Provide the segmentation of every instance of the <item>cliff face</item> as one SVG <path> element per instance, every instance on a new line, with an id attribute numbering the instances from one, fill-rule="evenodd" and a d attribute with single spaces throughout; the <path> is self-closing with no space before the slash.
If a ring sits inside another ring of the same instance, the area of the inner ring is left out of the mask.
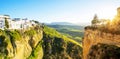
<path id="1" fill-rule="evenodd" d="M 90 50 L 88 55 L 87 56 L 88 59 L 119 59 L 120 57 L 120 47 L 113 45 L 106 44 L 100 43 L 96 45 L 93 45 Z"/>
<path id="2" fill-rule="evenodd" d="M 118 8 L 117 9 L 117 14 L 112 21 L 106 22 L 106 24 L 100 25 L 93 25 L 85 27 L 85 32 L 83 42 L 83 59 L 119 59 L 120 57 L 119 58 L 120 54 L 120 7 Z"/>
<path id="3" fill-rule="evenodd" d="M 103 30 L 96 29 L 98 28 L 94 29 L 89 27 L 87 27 L 86 26 L 85 31 L 83 42 L 83 58 L 85 59 L 89 59 L 91 58 L 87 58 L 91 55 L 89 55 L 91 51 L 94 51 L 95 55 L 96 54 L 98 53 L 95 53 L 95 50 L 91 48 L 95 46 L 95 45 L 100 46 L 99 44 L 105 44 L 109 47 L 109 45 L 111 45 L 115 46 L 119 48 L 120 46 L 120 39 L 119 41 L 120 37 L 120 34 L 117 34 L 113 33 L 115 34 L 108 32 L 106 31 L 108 30 L 101 31 Z M 98 47 L 97 47 L 96 49 L 101 49 Z M 103 52 L 105 50 L 104 48 Z M 115 52 L 111 53 L 114 54 L 114 53 Z M 95 56 L 92 56 L 92 58 L 93 57 Z M 98 56 L 97 58 L 99 58 Z M 101 57 L 100 59 L 102 59 Z M 107 32 L 104 32 L 105 31 Z M 109 48 L 109 49 L 110 49 L 111 48 Z M 99 50 L 97 50 L 97 51 L 98 51 Z M 120 50 L 119 49 L 119 51 L 120 51 Z M 93 58 L 93 59 L 94 59 L 95 58 Z"/>
<path id="4" fill-rule="evenodd" d="M 30 55 L 33 50 L 42 39 L 43 36 L 42 31 L 43 30 L 40 31 L 32 36 L 27 36 L 22 38 L 23 41 L 19 41 L 15 42 L 15 43 L 17 47 L 16 48 L 16 52 L 14 53 L 16 53 L 14 57 L 12 58 L 15 59 L 25 59 L 30 56 Z M 41 49 L 42 49 L 42 48 L 41 47 Z M 41 56 L 42 58 L 42 55 Z"/>
<path id="5" fill-rule="evenodd" d="M 0 59 L 3 59 L 1 58 L 6 59 L 10 59 L 8 58 L 13 59 L 25 59 L 29 57 L 34 48 L 36 48 L 36 47 L 40 41 L 41 41 L 43 36 L 43 32 L 42 27 L 38 26 L 37 26 L 35 27 L 34 27 L 24 31 L 22 30 L 0 30 Z M 42 55 L 41 56 L 42 58 Z"/>
<path id="6" fill-rule="evenodd" d="M 44 54 L 43 59 L 81 59 L 82 47 L 81 47 L 78 45 L 77 45 L 74 43 L 67 41 L 64 40 L 64 38 L 54 37 L 46 36 L 48 35 L 44 34 L 45 36 L 43 38 L 43 48 Z"/>

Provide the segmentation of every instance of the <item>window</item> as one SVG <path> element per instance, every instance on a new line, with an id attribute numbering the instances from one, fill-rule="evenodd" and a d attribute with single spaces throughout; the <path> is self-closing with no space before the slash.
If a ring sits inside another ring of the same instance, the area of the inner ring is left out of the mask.
<path id="1" fill-rule="evenodd" d="M 0 20 L 0 22 L 3 22 L 3 20 Z"/>

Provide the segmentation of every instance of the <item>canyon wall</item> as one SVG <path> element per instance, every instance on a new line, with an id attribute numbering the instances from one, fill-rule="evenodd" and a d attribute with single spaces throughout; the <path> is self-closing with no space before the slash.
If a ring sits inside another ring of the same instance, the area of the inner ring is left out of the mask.
<path id="1" fill-rule="evenodd" d="M 102 44 L 111 45 L 115 46 L 120 47 L 120 34 L 111 33 L 109 32 L 104 32 L 108 30 L 103 31 L 96 28 L 94 28 L 89 26 L 85 28 L 85 32 L 83 42 L 83 59 L 90 59 L 89 56 L 89 55 L 91 51 L 91 50 L 95 50 L 91 48 L 96 45 Z M 94 57 L 93 55 L 92 57 Z M 96 54 L 97 54 L 97 53 L 96 52 Z"/>

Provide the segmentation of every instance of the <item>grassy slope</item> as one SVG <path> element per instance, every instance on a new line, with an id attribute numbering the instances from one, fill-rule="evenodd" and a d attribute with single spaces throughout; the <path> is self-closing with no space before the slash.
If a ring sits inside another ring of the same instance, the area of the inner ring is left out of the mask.
<path id="1" fill-rule="evenodd" d="M 43 59 L 81 59 L 82 49 L 82 48 L 81 44 L 80 44 L 72 39 L 68 38 L 67 36 L 63 35 L 54 29 L 47 26 L 44 27 L 44 31 L 43 36 L 44 34 L 43 39 L 43 46 L 44 54 Z"/>
<path id="2" fill-rule="evenodd" d="M 71 25 L 47 25 L 50 27 L 54 28 L 59 32 L 68 37 L 75 40 L 80 43 L 82 40 L 82 38 L 84 34 L 84 27 L 83 26 Z"/>
<path id="3" fill-rule="evenodd" d="M 44 53 L 43 59 L 53 59 L 60 58 L 58 59 L 65 58 L 72 58 L 77 59 L 75 58 L 80 59 L 81 57 L 81 51 L 82 47 L 81 49 L 81 44 L 80 44 L 77 42 L 65 36 L 58 32 L 54 29 L 47 26 L 44 26 L 43 40 L 39 42 L 39 44 L 35 47 L 37 48 L 34 48 L 29 58 L 27 59 L 42 59 L 42 58 L 41 54 L 42 56 Z M 38 56 L 41 57 L 41 58 L 38 58 Z"/>
<path id="4" fill-rule="evenodd" d="M 52 28 L 45 26 L 44 32 L 45 32 L 53 37 L 54 36 L 62 38 L 66 41 L 69 41 L 82 47 L 82 45 L 74 40 L 67 37 L 68 36 L 63 35 L 55 30 L 56 29 Z"/>

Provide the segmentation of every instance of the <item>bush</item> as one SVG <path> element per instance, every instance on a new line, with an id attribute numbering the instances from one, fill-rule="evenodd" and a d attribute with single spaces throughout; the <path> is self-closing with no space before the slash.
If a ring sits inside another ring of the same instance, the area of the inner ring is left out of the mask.
<path id="1" fill-rule="evenodd" d="M 16 40 L 20 40 L 21 38 L 20 32 L 19 34 L 18 31 L 10 31 L 10 33 L 9 34 L 11 39 Z"/>
<path id="2" fill-rule="evenodd" d="M 28 35 L 30 36 L 34 36 L 32 35 L 36 34 L 36 31 L 32 29 L 33 30 L 29 30 L 24 33 Z"/>
<path id="3" fill-rule="evenodd" d="M 42 57 L 43 54 L 40 54 L 40 51 L 42 53 L 43 52 L 42 47 L 42 42 L 41 40 L 38 44 L 33 50 L 31 54 L 27 59 L 37 59 L 38 57 Z M 42 56 L 39 56 L 40 55 Z"/>

